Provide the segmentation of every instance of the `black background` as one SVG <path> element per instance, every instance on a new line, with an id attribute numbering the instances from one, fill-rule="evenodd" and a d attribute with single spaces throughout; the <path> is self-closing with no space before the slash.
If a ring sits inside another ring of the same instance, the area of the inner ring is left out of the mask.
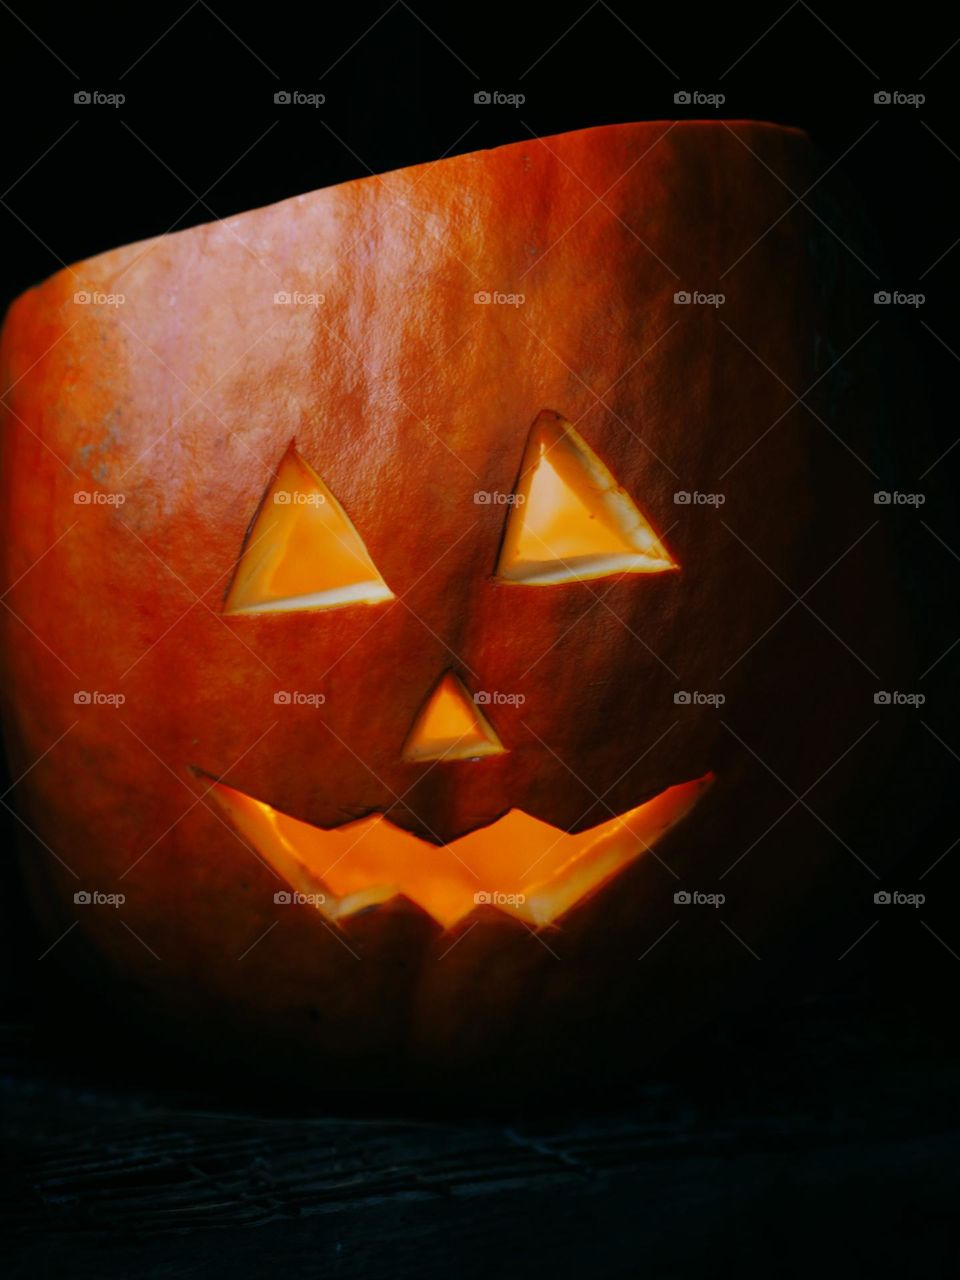
<path id="1" fill-rule="evenodd" d="M 835 161 L 859 191 L 888 248 L 895 287 L 911 291 L 922 277 L 929 301 L 924 317 L 950 346 L 951 283 L 957 270 L 950 249 L 958 233 L 956 198 L 960 143 L 955 130 L 956 31 L 940 6 L 918 4 L 885 18 L 870 9 L 834 5 L 816 13 L 800 0 L 781 7 L 560 4 L 546 8 L 494 2 L 466 9 L 389 4 L 334 7 L 276 3 L 258 12 L 197 2 L 191 5 L 30 6 L 19 20 L 4 10 L 6 67 L 2 90 L 5 110 L 3 295 L 10 297 L 65 264 L 132 240 L 224 216 L 330 184 L 455 153 L 607 123 L 711 113 L 675 106 L 674 92 L 693 89 L 727 95 L 718 113 L 728 119 L 764 119 L 803 127 L 822 149 L 825 169 Z M 275 107 L 275 92 L 294 89 L 326 95 L 322 109 Z M 874 105 L 874 92 L 895 89 L 927 95 L 922 108 Z M 121 108 L 74 106 L 74 92 L 96 90 L 127 95 Z M 527 96 L 523 106 L 474 106 L 475 92 L 495 89 Z"/>
<path id="2" fill-rule="evenodd" d="M 956 298 L 960 295 L 960 133 L 955 105 L 960 48 L 954 15 L 942 5 L 918 4 L 892 11 L 843 5 L 691 5 L 490 3 L 467 7 L 355 3 L 336 8 L 279 1 L 256 9 L 225 4 L 26 6 L 0 8 L 4 47 L 0 299 L 5 303 L 58 268 L 123 243 L 219 218 L 319 187 L 452 154 L 606 123 L 710 114 L 674 104 L 679 89 L 725 94 L 724 119 L 764 119 L 802 127 L 860 196 L 886 253 L 864 273 L 865 287 L 924 293 L 924 307 L 903 316 L 902 360 L 917 390 L 915 415 L 929 419 L 933 461 L 960 436 L 955 397 L 960 356 Z M 936 941 L 905 921 L 890 922 L 826 987 L 855 1004 L 860 1036 L 872 1045 L 876 1019 L 898 1026 L 949 1056 L 957 1052 L 950 1031 L 960 967 L 960 933 L 948 871 L 959 852 L 944 858 Z M 13 1020 L 29 1020 L 36 943 L 19 901 L 16 874 L 9 859 L 3 867 L 7 1006 Z M 960 836 L 948 783 L 941 808 L 917 822 L 919 850 L 903 851 L 918 866 L 928 866 Z M 950 630 L 960 595 L 960 550 L 930 541 L 942 587 L 932 604 Z M 960 738 L 952 705 L 927 709 L 949 769 L 960 770 Z M 326 95 L 321 108 L 275 105 L 274 94 L 285 89 Z M 527 97 L 522 106 L 475 105 L 475 92 L 494 89 Z M 123 106 L 75 105 L 74 94 L 84 90 L 125 94 Z M 925 94 L 920 108 L 874 103 L 880 90 Z M 728 1043 L 720 1074 L 744 1072 L 744 1055 Z M 939 464 L 957 477 L 959 447 Z M 960 645 L 943 660 L 948 669 L 960 660 Z M 923 1088 L 923 1070 L 909 1086 Z"/>
<path id="3" fill-rule="evenodd" d="M 924 306 L 884 314 L 883 323 L 900 323 L 903 368 L 916 393 L 906 433 L 924 424 L 930 433 L 929 460 L 956 480 L 960 474 L 955 388 L 960 365 L 956 299 L 960 294 L 960 141 L 953 84 L 960 54 L 948 17 L 933 5 L 912 7 L 909 22 L 853 6 L 813 9 L 800 0 L 782 8 L 565 4 L 545 9 L 508 2 L 461 10 L 403 3 L 337 8 L 275 3 L 267 14 L 197 2 L 185 6 L 0 9 L 7 68 L 0 89 L 5 101 L 0 298 L 8 301 L 61 266 L 124 243 L 226 216 L 312 189 L 452 154 L 606 123 L 710 113 L 674 104 L 678 90 L 724 93 L 723 118 L 772 120 L 807 130 L 821 151 L 824 175 L 853 187 L 878 232 L 881 254 L 862 266 L 865 289 L 924 293 Z M 934 532 L 928 541 L 943 648 L 960 632 L 960 554 L 946 522 L 927 510 Z M 918 866 L 927 866 L 960 835 L 945 793 L 943 813 L 918 815 Z M 7 863 L 8 948 L 36 955 L 28 919 L 18 905 L 16 871 Z M 953 706 L 935 704 L 925 709 L 948 766 L 960 770 L 960 736 L 952 731 Z M 323 107 L 275 105 L 274 94 L 293 90 L 326 95 Z M 474 94 L 494 89 L 527 97 L 521 106 L 475 105 Z M 76 92 L 124 93 L 123 106 L 75 105 Z M 875 92 L 924 93 L 923 106 L 876 105 Z M 901 968 L 900 940 L 895 941 L 882 984 Z M 960 661 L 960 644 L 936 668 L 947 679 Z M 924 981 L 923 993 L 936 1009 L 938 988 Z M 949 921 L 950 895 L 940 894 Z M 17 964 L 14 997 L 23 982 Z M 960 953 L 960 931 L 949 945 Z"/>

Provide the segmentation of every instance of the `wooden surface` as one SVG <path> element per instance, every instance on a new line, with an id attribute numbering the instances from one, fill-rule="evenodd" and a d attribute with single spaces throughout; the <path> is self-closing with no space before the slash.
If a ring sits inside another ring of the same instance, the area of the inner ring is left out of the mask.
<path id="1" fill-rule="evenodd" d="M 926 1014 L 912 1022 L 851 999 L 755 1011 L 682 1047 L 625 1101 L 573 1099 L 542 1114 L 392 1118 L 333 1114 L 321 1098 L 309 1113 L 237 1107 L 152 1086 L 101 1086 L 85 1071 L 57 1071 L 31 1048 L 29 1027 L 8 1026 L 3 1076 L 5 1148 L 11 1160 L 1 1210 L 7 1276 L 17 1277 L 271 1277 L 284 1274 L 339 1277 L 514 1276 L 912 1275 L 960 1276 L 960 1223 L 956 1210 L 960 1152 L 960 1064 L 955 1049 L 941 1044 Z"/>

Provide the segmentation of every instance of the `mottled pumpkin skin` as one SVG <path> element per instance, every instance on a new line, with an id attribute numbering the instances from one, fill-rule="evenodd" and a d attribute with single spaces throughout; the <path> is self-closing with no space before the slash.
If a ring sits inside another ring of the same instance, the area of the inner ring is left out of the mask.
<path id="1" fill-rule="evenodd" d="M 793 129 L 741 123 L 628 124 L 533 140 L 345 184 L 86 260 L 18 298 L 6 318 L 1 359 L 9 409 L 3 432 L 2 624 L 6 741 L 23 823 L 28 883 L 46 935 L 80 924 L 50 957 L 93 977 L 148 1023 L 268 1065 L 299 1064 L 315 1079 L 488 1079 L 578 1069 L 593 1055 L 623 1066 L 753 980 L 762 967 L 720 927 L 692 932 L 672 896 L 679 887 L 725 890 L 724 920 L 762 957 L 812 923 L 807 900 L 861 870 L 834 831 L 880 787 L 878 753 L 862 743 L 809 795 L 821 821 L 791 798 L 823 775 L 874 721 L 872 695 L 908 644 L 897 628 L 896 550 L 874 518 L 885 410 L 876 337 L 827 370 L 868 328 L 871 280 L 789 192 L 806 192 L 825 164 Z M 447 935 L 414 905 L 398 900 L 331 928 L 309 907 L 275 905 L 276 877 L 241 843 L 205 792 L 212 776 L 320 827 L 379 809 L 421 836 L 448 841 L 517 806 L 564 829 L 582 829 L 711 769 L 717 784 L 666 841 L 538 937 L 486 906 Z M 681 571 L 534 588 L 493 581 L 506 508 L 474 501 L 476 491 L 511 492 L 531 422 L 546 408 L 572 421 L 663 537 Z M 221 607 L 250 519 L 291 440 L 341 501 L 397 599 L 382 606 L 224 619 Z M 406 764 L 400 753 L 422 699 L 448 666 L 475 688 L 522 693 L 524 703 L 490 710 L 507 753 L 475 763 Z M 80 888 L 127 894 L 123 910 L 73 904 Z M 277 689 L 324 692 L 323 709 L 274 705 Z M 675 705 L 677 689 L 724 693 L 723 709 Z M 123 707 L 74 704 L 77 689 L 124 693 Z M 679 289 L 725 294 L 723 306 L 674 304 Z M 723 507 L 675 503 L 677 490 L 725 494 Z M 124 494 L 123 505 L 76 505 L 76 490 Z M 121 305 L 76 305 L 77 290 L 124 295 Z M 523 294 L 523 305 L 477 304 L 478 291 Z M 275 304 L 277 292 L 324 295 L 319 305 Z M 628 1055 L 609 1049 L 610 1028 L 633 1043 Z M 679 917 L 683 926 L 638 958 Z M 825 374 L 804 406 L 794 400 Z"/>

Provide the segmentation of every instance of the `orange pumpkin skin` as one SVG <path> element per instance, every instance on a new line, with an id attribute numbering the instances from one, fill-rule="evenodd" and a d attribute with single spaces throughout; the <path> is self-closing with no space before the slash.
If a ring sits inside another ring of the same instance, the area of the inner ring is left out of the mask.
<path id="1" fill-rule="evenodd" d="M 862 285 L 829 235 L 789 195 L 811 186 L 823 165 L 799 132 L 756 123 L 608 126 L 441 161 L 354 182 L 98 256 L 50 279 L 14 302 L 3 333 L 2 362 L 9 409 L 3 431 L 5 732 L 25 838 L 27 882 L 47 937 L 80 923 L 50 956 L 91 976 L 149 1024 L 269 1067 L 303 1066 L 314 1079 L 469 1079 L 469 1068 L 514 1079 L 581 1067 L 614 1028 L 647 1052 L 754 977 L 754 960 L 725 934 L 667 937 L 678 888 L 716 889 L 727 868 L 724 921 L 760 955 L 797 928 L 810 890 L 857 869 L 843 847 L 791 795 L 816 781 L 869 726 L 876 681 L 907 643 L 871 606 L 893 592 L 892 547 L 873 519 L 871 459 L 883 404 L 871 372 L 877 348 L 845 359 L 846 392 L 828 374 L 804 406 L 795 402 L 863 333 Z M 403 897 L 329 924 L 313 907 L 274 903 L 278 877 L 237 836 L 208 791 L 214 778 L 318 828 L 379 811 L 423 838 L 447 843 L 517 808 L 564 830 L 582 830 L 708 771 L 717 781 L 666 839 L 540 932 L 485 905 L 447 931 Z M 473 495 L 512 493 L 530 426 L 545 409 L 572 423 L 661 535 L 680 570 L 533 587 L 494 580 L 507 509 Z M 231 618 L 222 608 L 250 522 L 290 443 L 335 493 L 396 599 L 382 604 Z M 455 669 L 469 688 L 523 694 L 523 704 L 489 708 L 504 754 L 431 766 L 403 759 L 404 739 L 443 670 Z M 842 820 L 845 791 L 879 766 L 862 746 L 817 786 L 815 810 L 831 826 Z M 82 889 L 127 895 L 122 910 L 73 904 Z M 724 693 L 725 707 L 677 706 L 678 689 Z M 276 690 L 322 691 L 324 707 L 276 705 Z M 77 689 L 123 693 L 123 706 L 75 704 Z M 675 304 L 679 289 L 725 294 L 723 306 Z M 723 507 L 674 502 L 679 491 L 724 494 Z M 123 505 L 75 503 L 76 491 L 123 494 Z M 520 305 L 475 302 L 483 290 L 525 296 Z M 77 306 L 77 290 L 124 300 Z M 823 575 L 809 600 L 824 625 L 794 600 Z M 278 305 L 278 291 L 324 300 Z"/>

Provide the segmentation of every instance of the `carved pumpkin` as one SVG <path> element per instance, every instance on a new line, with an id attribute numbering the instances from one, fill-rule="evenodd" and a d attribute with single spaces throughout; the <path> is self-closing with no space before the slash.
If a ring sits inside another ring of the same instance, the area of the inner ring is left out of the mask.
<path id="1" fill-rule="evenodd" d="M 51 953 L 166 1033 L 272 1067 L 295 1064 L 317 1079 L 440 1078 L 450 1066 L 513 1077 L 578 1067 L 616 1032 L 652 1047 L 752 976 L 754 960 L 723 932 L 668 942 L 678 889 L 711 889 L 733 863 L 724 924 L 753 951 L 791 930 L 798 904 L 847 854 L 776 781 L 829 774 L 815 795 L 817 815 L 833 824 L 852 778 L 865 776 L 865 748 L 829 772 L 869 720 L 870 675 L 900 644 L 868 606 L 895 585 L 884 531 L 863 539 L 875 481 L 857 460 L 872 450 L 882 404 L 855 355 L 843 396 L 829 379 L 808 405 L 797 400 L 859 336 L 858 298 L 839 249 L 769 173 L 802 192 L 819 172 L 810 144 L 789 128 L 691 123 L 608 127 L 498 148 L 343 185 L 96 257 L 52 278 L 14 303 L 4 331 L 4 585 L 7 736 L 33 900 L 50 941 L 80 923 Z M 816 617 L 792 604 L 817 578 Z"/>

